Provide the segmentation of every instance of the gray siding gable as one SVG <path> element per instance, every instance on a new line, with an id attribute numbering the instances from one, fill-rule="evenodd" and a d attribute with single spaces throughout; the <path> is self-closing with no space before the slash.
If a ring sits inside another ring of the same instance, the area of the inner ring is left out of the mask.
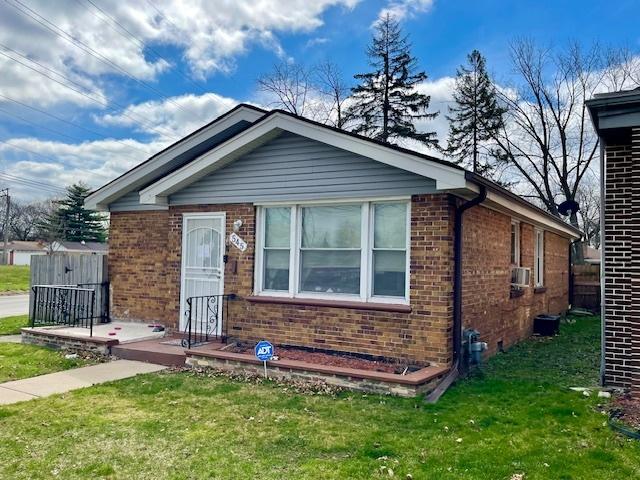
<path id="1" fill-rule="evenodd" d="M 323 143 L 290 133 L 284 133 L 224 167 L 200 179 L 169 197 L 169 205 L 211 204 L 307 200 L 344 198 L 393 196 L 431 193 L 435 191 L 435 181 Z"/>

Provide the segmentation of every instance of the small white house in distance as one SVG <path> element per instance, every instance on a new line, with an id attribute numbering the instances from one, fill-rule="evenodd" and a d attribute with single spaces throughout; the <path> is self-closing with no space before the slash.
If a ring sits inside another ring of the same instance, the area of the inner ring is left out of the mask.
<path id="1" fill-rule="evenodd" d="M 53 241 L 50 247 L 50 251 L 53 253 L 65 253 L 104 254 L 108 253 L 108 243 L 92 242 L 88 242 L 82 241 L 78 242 L 68 241 Z"/>
<path id="2" fill-rule="evenodd" d="M 30 265 L 32 255 L 46 255 L 47 253 L 45 245 L 41 242 L 35 241 L 13 241 L 8 243 L 8 247 L 7 249 L 9 254 L 7 263 L 10 265 Z M 4 247 L 2 243 L 0 243 L 0 252 L 4 253 Z M 0 255 L 0 259 L 4 256 Z"/>

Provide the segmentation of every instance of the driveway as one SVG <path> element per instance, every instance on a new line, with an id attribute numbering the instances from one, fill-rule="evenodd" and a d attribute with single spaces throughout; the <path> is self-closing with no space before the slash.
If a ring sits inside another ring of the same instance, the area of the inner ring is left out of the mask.
<path id="1" fill-rule="evenodd" d="M 5 317 L 19 315 L 25 315 L 29 313 L 29 294 L 20 294 L 18 295 L 0 295 L 0 318 Z"/>

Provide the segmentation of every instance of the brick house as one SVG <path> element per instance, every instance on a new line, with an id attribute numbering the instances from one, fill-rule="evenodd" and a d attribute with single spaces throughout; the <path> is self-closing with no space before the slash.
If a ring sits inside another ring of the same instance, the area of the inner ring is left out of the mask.
<path id="1" fill-rule="evenodd" d="M 462 328 L 478 329 L 490 355 L 531 334 L 533 317 L 541 312 L 559 313 L 568 308 L 568 260 L 570 240 L 578 238 L 581 232 L 489 181 L 442 160 L 332 128 L 277 110 L 268 112 L 242 104 L 91 194 L 86 201 L 86 207 L 110 212 L 110 251 L 111 313 L 114 319 L 159 323 L 176 330 L 184 329 L 188 297 L 235 293 L 216 328 L 218 334 L 248 342 L 266 338 L 275 343 L 363 355 L 382 355 L 422 364 L 450 366 L 461 360 Z M 515 271 L 520 287 L 511 283 Z"/>
<path id="2" fill-rule="evenodd" d="M 601 264 L 603 336 L 602 369 L 602 380 L 604 385 L 632 389 L 640 395 L 640 210 L 640 89 L 597 95 L 587 103 L 595 127 L 600 139 L 602 183 L 601 225 L 603 258 Z"/>

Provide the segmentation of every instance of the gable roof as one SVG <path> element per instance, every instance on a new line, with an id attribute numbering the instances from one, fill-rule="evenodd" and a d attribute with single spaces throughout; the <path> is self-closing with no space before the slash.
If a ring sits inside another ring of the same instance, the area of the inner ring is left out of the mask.
<path id="1" fill-rule="evenodd" d="M 439 158 L 333 127 L 281 110 L 264 111 L 250 107 L 261 114 L 252 122 L 244 125 L 235 133 L 195 158 L 159 175 L 140 190 L 140 204 L 168 206 L 168 196 L 228 164 L 286 131 L 328 144 L 419 175 L 435 180 L 437 190 L 448 192 L 464 197 L 473 197 L 481 185 L 489 189 L 486 205 L 543 226 L 564 236 L 579 238 L 582 234 L 579 230 L 495 183 L 452 163 Z M 104 203 L 98 203 L 92 193 L 88 206 L 105 207 Z"/>
<path id="2" fill-rule="evenodd" d="M 106 209 L 108 204 L 130 192 L 143 187 L 165 174 L 184 164 L 218 144 L 223 142 L 251 124 L 264 115 L 267 111 L 248 104 L 240 104 L 227 112 L 152 156 L 148 159 L 90 194 L 85 200 L 85 206 L 90 209 L 99 210 Z"/>
<path id="3" fill-rule="evenodd" d="M 15 240 L 8 243 L 8 250 L 18 251 L 23 252 L 42 252 L 46 251 L 45 245 L 43 243 L 36 241 L 19 241 Z M 3 243 L 0 243 L 0 250 L 4 249 Z"/>

